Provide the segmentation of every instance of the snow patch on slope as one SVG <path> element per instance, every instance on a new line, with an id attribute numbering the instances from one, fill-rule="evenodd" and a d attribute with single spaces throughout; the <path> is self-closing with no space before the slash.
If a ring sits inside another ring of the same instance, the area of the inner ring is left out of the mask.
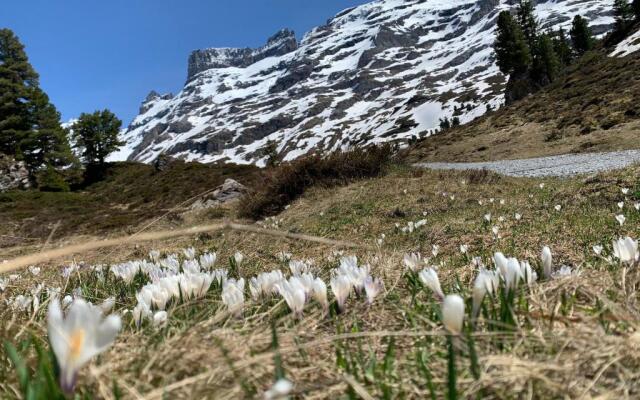
<path id="1" fill-rule="evenodd" d="M 616 57 L 624 57 L 636 52 L 640 50 L 640 30 L 635 33 L 617 45 L 614 51 L 609 56 Z"/>

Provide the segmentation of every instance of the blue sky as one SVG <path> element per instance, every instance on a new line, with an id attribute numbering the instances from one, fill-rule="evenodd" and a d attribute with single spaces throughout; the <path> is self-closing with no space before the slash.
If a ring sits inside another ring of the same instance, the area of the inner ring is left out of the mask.
<path id="1" fill-rule="evenodd" d="M 86 112 L 107 108 L 113 110 L 127 125 L 137 113 L 140 103 L 150 90 L 175 93 L 181 89 L 186 77 L 187 57 L 191 50 L 209 47 L 255 47 L 264 44 L 267 38 L 280 29 L 285 27 L 293 29 L 299 37 L 314 26 L 319 25 L 343 9 L 368 2 L 365 0 L 78 0 L 3 0 L 0 15 L 0 27 L 12 28 L 25 45 L 31 61 L 41 78 L 41 85 L 61 112 L 64 121 Z"/>

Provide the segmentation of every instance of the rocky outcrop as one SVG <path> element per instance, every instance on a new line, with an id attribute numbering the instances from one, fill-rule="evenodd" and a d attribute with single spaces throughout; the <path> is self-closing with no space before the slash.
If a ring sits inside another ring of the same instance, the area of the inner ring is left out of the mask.
<path id="1" fill-rule="evenodd" d="M 0 192 L 3 192 L 11 190 L 22 190 L 31 188 L 31 182 L 29 177 L 29 173 L 24 163 L 16 161 L 11 157 L 0 154 Z"/>
<path id="2" fill-rule="evenodd" d="M 218 206 L 240 198 L 246 194 L 248 189 L 240 183 L 232 179 L 227 179 L 224 183 L 209 194 L 204 196 L 196 201 L 190 208 L 193 210 L 201 210 Z"/>
<path id="3" fill-rule="evenodd" d="M 269 38 L 266 45 L 257 49 L 243 48 L 213 48 L 193 51 L 189 57 L 187 82 L 191 81 L 195 76 L 201 72 L 214 68 L 222 68 L 233 67 L 244 68 L 252 64 L 268 57 L 272 57 L 281 56 L 296 50 L 299 46 L 294 32 L 284 28 Z"/>

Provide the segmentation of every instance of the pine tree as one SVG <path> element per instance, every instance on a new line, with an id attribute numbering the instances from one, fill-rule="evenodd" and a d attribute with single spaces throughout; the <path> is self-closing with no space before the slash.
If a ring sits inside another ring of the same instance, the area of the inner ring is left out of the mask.
<path id="1" fill-rule="evenodd" d="M 272 167 L 279 165 L 279 156 L 278 151 L 277 142 L 273 140 L 268 140 L 264 148 L 263 149 L 263 153 L 266 158 L 266 167 Z"/>
<path id="2" fill-rule="evenodd" d="M 120 142 L 118 137 L 122 122 L 110 111 L 106 109 L 102 111 L 96 111 L 92 114 L 82 113 L 77 121 L 72 128 L 74 138 L 76 142 L 76 147 L 82 151 L 84 162 L 90 167 L 95 167 L 102 168 L 108 155 L 125 143 Z"/>
<path id="3" fill-rule="evenodd" d="M 614 11 L 616 27 L 616 32 L 620 34 L 624 34 L 631 25 L 632 20 L 633 16 L 633 9 L 627 0 L 614 0 Z"/>
<path id="4" fill-rule="evenodd" d="M 33 175 L 40 169 L 44 167 L 61 167 L 69 164 L 73 158 L 68 141 L 66 131 L 60 126 L 60 114 L 50 102 L 48 96 L 38 88 L 34 88 L 30 97 L 32 101 L 29 105 L 29 114 L 31 121 L 31 129 L 25 137 L 18 143 L 19 151 L 32 175 Z"/>
<path id="5" fill-rule="evenodd" d="M 636 21 L 640 21 L 640 0 L 633 0 L 632 5 L 632 9 L 636 19 Z"/>
<path id="6" fill-rule="evenodd" d="M 30 64 L 23 45 L 10 29 L 0 29 L 0 152 L 21 157 L 17 145 L 28 136 L 31 129 L 29 113 L 29 103 L 33 89 L 38 87 L 38 75 Z"/>
<path id="7" fill-rule="evenodd" d="M 571 64 L 572 60 L 573 62 L 572 50 L 571 46 L 563 28 L 560 28 L 558 32 L 554 33 L 553 42 L 554 49 L 561 63 L 566 66 Z"/>
<path id="8" fill-rule="evenodd" d="M 494 44 L 498 67 L 505 75 L 514 74 L 520 74 L 524 73 L 528 70 L 531 63 L 531 55 L 530 50 L 524 35 L 520 27 L 511 14 L 507 11 L 504 11 L 499 14 L 497 24 L 497 38 Z"/>
<path id="9" fill-rule="evenodd" d="M 534 8 L 533 3 L 529 0 L 520 0 L 517 10 L 517 19 L 523 34 L 531 50 L 535 47 L 538 35 L 538 23 L 534 15 Z"/>
<path id="10" fill-rule="evenodd" d="M 552 83 L 560 75 L 561 69 L 561 63 L 555 51 L 552 40 L 549 35 L 545 33 L 539 36 L 537 42 L 535 50 L 534 61 L 532 69 L 532 75 L 536 83 L 542 86 Z"/>
<path id="11" fill-rule="evenodd" d="M 448 117 L 443 118 L 445 119 L 440 119 L 439 126 L 441 131 L 445 131 L 451 128 L 451 123 Z"/>
<path id="12" fill-rule="evenodd" d="M 592 49 L 594 45 L 594 39 L 591 31 L 586 20 L 578 15 L 574 17 L 570 33 L 573 46 L 574 49 L 578 55 L 582 55 L 586 52 Z"/>

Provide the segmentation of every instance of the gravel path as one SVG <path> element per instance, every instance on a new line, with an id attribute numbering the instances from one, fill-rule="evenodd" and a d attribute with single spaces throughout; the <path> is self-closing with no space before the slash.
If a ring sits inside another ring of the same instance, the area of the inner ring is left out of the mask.
<path id="1" fill-rule="evenodd" d="M 640 150 L 630 150 L 626 151 L 601 153 L 575 154 L 516 160 L 508 160 L 489 162 L 463 163 L 419 163 L 414 165 L 418 167 L 433 169 L 453 169 L 457 170 L 478 169 L 487 169 L 505 175 L 517 177 L 536 177 L 553 176 L 564 177 L 582 174 L 587 174 L 623 168 L 636 163 L 640 163 Z"/>

